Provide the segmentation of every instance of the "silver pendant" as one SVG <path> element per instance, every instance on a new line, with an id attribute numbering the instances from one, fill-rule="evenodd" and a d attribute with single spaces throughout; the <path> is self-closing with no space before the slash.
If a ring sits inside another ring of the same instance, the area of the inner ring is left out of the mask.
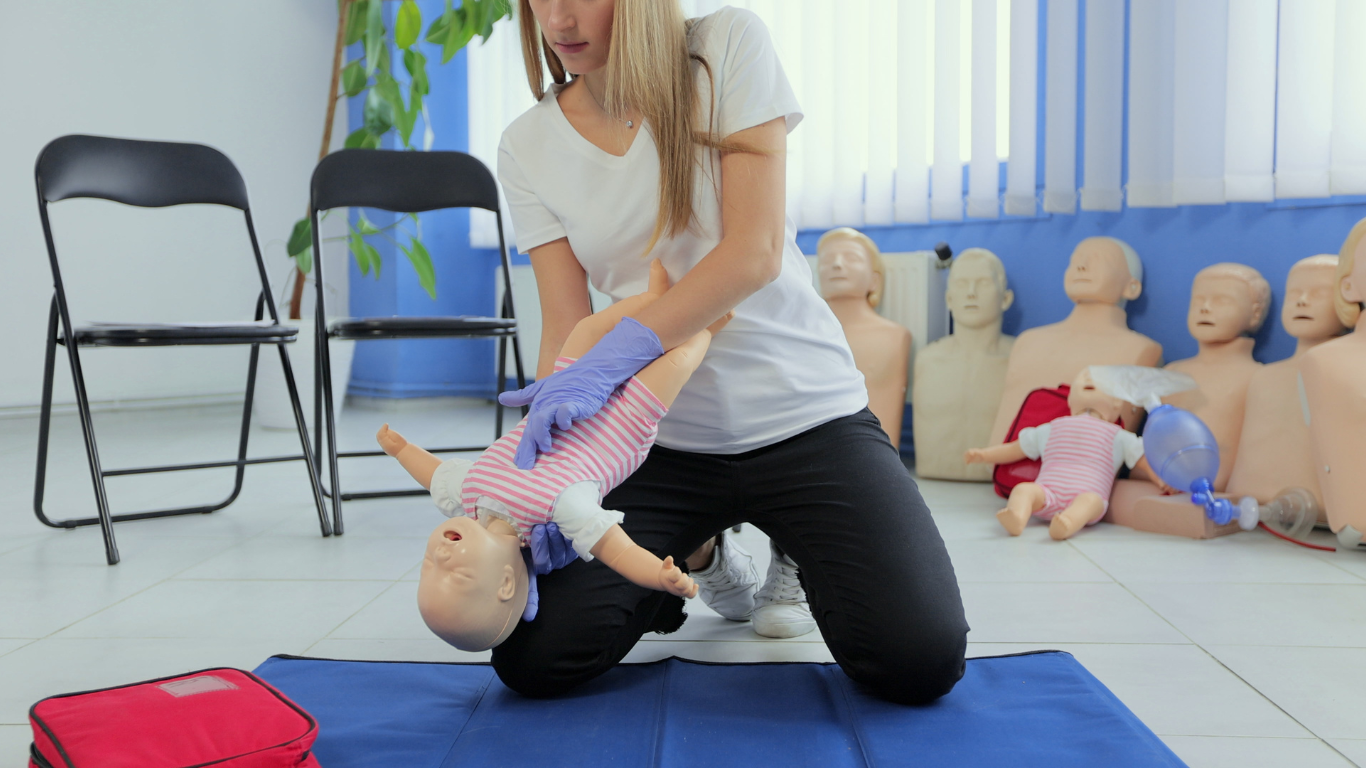
<path id="1" fill-rule="evenodd" d="M 628 129 L 633 128 L 633 121 L 628 120 L 627 122 L 626 120 L 626 125 Z"/>

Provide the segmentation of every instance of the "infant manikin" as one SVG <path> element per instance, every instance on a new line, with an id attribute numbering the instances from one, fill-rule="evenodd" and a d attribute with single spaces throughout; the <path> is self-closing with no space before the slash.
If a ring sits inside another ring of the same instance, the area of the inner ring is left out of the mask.
<path id="1" fill-rule="evenodd" d="M 450 519 L 437 526 L 428 539 L 419 582 L 418 608 L 429 629 L 460 650 L 475 651 L 496 647 L 511 634 L 519 618 L 532 619 L 536 603 L 528 604 L 532 575 L 524 553 L 534 525 L 553 522 L 583 560 L 599 559 L 635 584 L 685 597 L 696 595 L 697 585 L 673 563 L 672 556 L 662 560 L 633 542 L 621 527 L 622 513 L 601 508 L 602 498 L 641 465 L 656 437 L 658 423 L 705 354 L 713 335 L 729 320 L 729 315 L 664 355 L 617 389 L 598 413 L 555 432 L 554 448 L 541 454 L 533 470 L 519 470 L 514 463 L 526 419 L 472 462 L 461 458 L 442 461 L 384 425 L 377 436 L 381 446 L 430 491 L 436 504 Z M 651 264 L 649 288 L 581 321 L 567 339 L 556 362 L 556 372 L 569 365 L 623 319 L 637 313 L 668 290 L 668 275 L 658 261 Z"/>
<path id="2" fill-rule="evenodd" d="M 1048 521 L 1050 537 L 1063 541 L 1087 526 L 1100 522 L 1107 509 L 1110 493 L 1121 463 L 1133 469 L 1147 469 L 1142 440 L 1116 423 L 1134 404 L 1103 391 L 1095 382 L 1091 368 L 1084 368 L 1072 383 L 1068 401 L 1072 416 L 1058 418 L 1046 424 L 1022 430 L 1017 441 L 988 448 L 967 450 L 963 459 L 968 463 L 1009 463 L 1026 458 L 1043 459 L 1037 481 L 1017 484 L 997 518 L 1010 535 L 1019 536 L 1032 516 Z"/>

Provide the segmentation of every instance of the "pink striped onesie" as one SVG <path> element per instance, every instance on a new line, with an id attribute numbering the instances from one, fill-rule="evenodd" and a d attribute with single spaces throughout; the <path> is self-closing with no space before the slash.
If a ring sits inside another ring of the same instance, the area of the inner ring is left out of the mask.
<path id="1" fill-rule="evenodd" d="M 432 488 L 434 498 L 448 515 L 462 514 L 477 519 L 482 511 L 503 517 L 516 528 L 525 546 L 532 527 L 555 519 L 566 537 L 573 540 L 575 550 L 584 555 L 614 523 L 621 521 L 621 513 L 602 510 L 595 520 L 583 520 L 581 515 L 568 527 L 556 507 L 562 493 L 577 483 L 597 484 L 596 504 L 640 466 L 656 440 L 659 421 L 669 409 L 634 376 L 616 390 L 597 414 L 576 422 L 567 432 L 552 427 L 553 445 L 550 451 L 539 455 L 534 469 L 524 471 L 515 466 L 515 454 L 525 427 L 525 419 L 477 458 L 460 481 L 456 508 L 455 478 L 434 477 Z M 554 364 L 556 372 L 568 366 L 574 358 L 559 357 Z"/>
<path id="2" fill-rule="evenodd" d="M 1019 435 L 1020 446 L 1029 458 L 1042 458 L 1041 470 L 1035 482 L 1044 488 L 1046 505 L 1033 514 L 1040 519 L 1049 520 L 1068 506 L 1081 494 L 1091 492 L 1098 494 L 1103 500 L 1102 514 L 1086 524 L 1098 522 L 1108 507 L 1108 500 L 1120 465 L 1126 463 L 1132 468 L 1143 455 L 1142 439 L 1119 426 L 1088 415 L 1076 415 L 1056 419 L 1044 425 L 1022 430 Z"/>

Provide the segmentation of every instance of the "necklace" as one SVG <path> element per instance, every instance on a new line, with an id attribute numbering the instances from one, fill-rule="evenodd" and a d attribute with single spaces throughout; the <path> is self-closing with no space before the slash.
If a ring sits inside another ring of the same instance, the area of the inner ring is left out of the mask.
<path id="1" fill-rule="evenodd" d="M 611 116 L 603 105 L 593 93 L 586 80 L 584 81 L 585 89 L 591 98 L 603 113 L 608 115 L 610 119 Z M 633 128 L 633 120 L 623 120 L 628 130 Z"/>

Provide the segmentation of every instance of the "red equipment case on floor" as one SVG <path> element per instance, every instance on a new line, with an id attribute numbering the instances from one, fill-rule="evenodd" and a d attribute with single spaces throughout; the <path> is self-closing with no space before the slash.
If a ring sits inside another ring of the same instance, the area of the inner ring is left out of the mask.
<path id="1" fill-rule="evenodd" d="M 29 768 L 186 768 L 211 765 L 217 768 L 320 768 L 310 751 L 319 727 L 312 716 L 275 689 L 251 673 L 231 668 L 214 668 L 177 676 L 93 691 L 54 696 L 38 702 L 29 710 L 34 737 Z"/>
<path id="2" fill-rule="evenodd" d="M 1026 397 L 1004 440 L 1007 443 L 1017 440 L 1020 432 L 1026 428 L 1039 426 L 1058 418 L 1072 415 L 1067 400 L 1070 393 L 1070 385 L 1065 384 L 1055 388 L 1042 388 L 1031 391 Z M 993 473 L 994 489 L 999 496 L 1006 499 L 1017 484 L 1036 480 L 1041 469 L 1041 460 L 1026 458 L 1010 464 L 997 465 Z"/>

